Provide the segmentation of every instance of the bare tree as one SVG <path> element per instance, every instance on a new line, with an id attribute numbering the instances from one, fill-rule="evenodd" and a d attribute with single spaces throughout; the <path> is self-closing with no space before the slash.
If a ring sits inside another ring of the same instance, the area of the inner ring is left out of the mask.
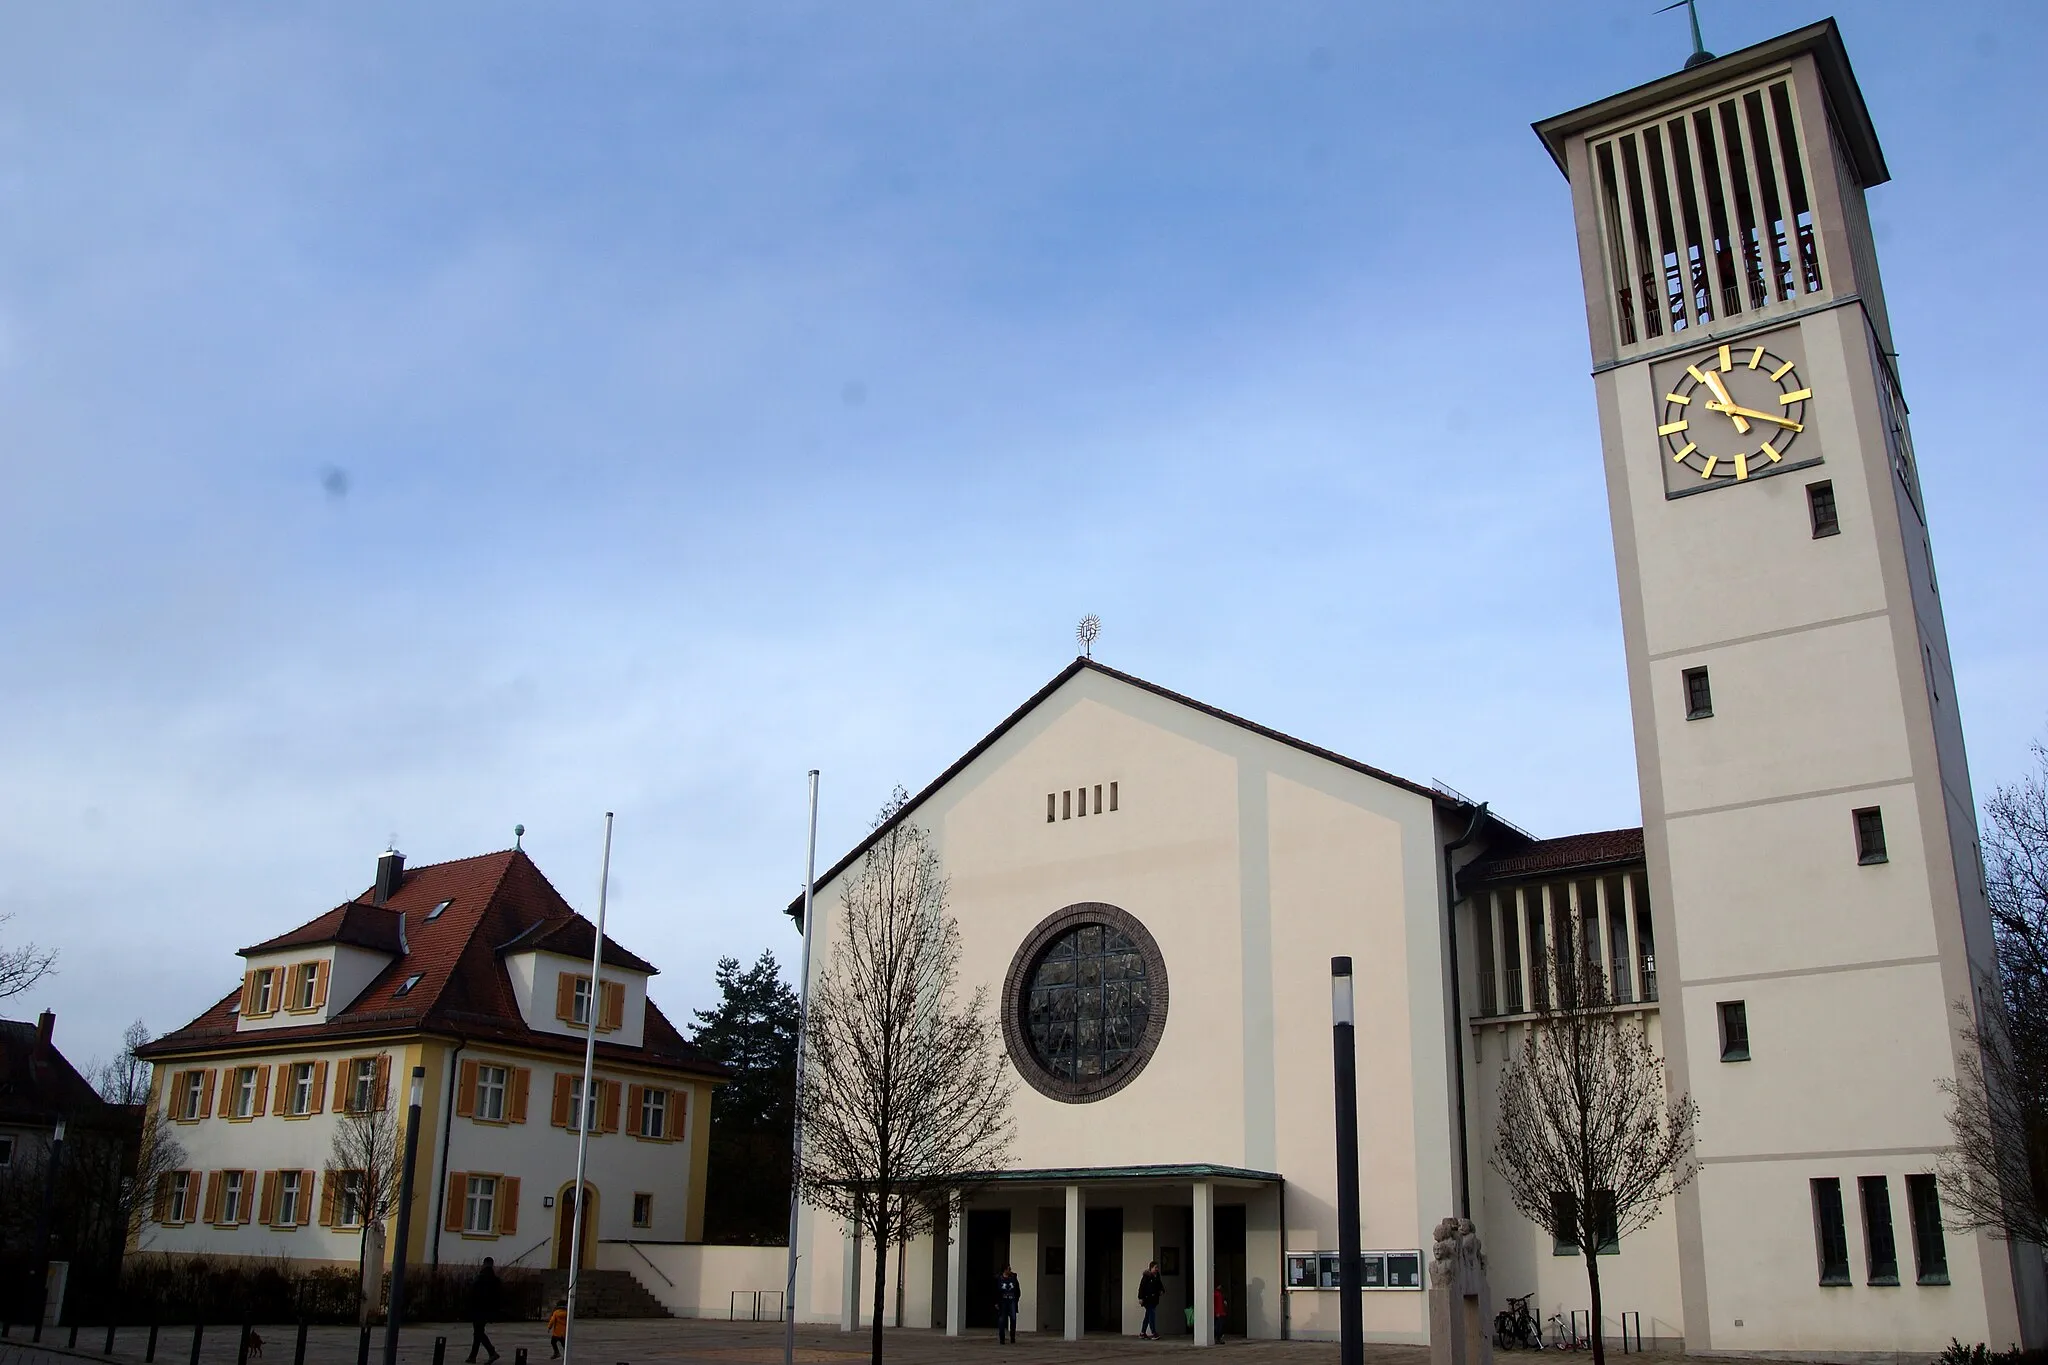
<path id="1" fill-rule="evenodd" d="M 15 947 L 0 948 L 0 999 L 10 998 L 31 989 L 45 976 L 55 970 L 56 951 L 44 951 L 32 942 Z M 12 921 L 13 914 L 0 914 L 0 927 Z"/>
<path id="2" fill-rule="evenodd" d="M 1967 1044 L 1956 1079 L 1938 1082 L 1951 1098 L 1949 1121 L 1954 1147 L 1936 1163 L 1945 1221 L 1956 1231 L 1983 1231 L 1996 1238 L 2048 1244 L 2048 746 L 2033 744 L 2036 771 L 1999 790 L 1986 804 L 1985 883 L 1992 914 L 1999 980 L 1981 982 L 1978 1002 L 1957 1002 Z"/>
<path id="3" fill-rule="evenodd" d="M 395 1209 L 400 1187 L 402 1155 L 401 1126 L 384 1087 L 374 1094 L 369 1105 L 357 1106 L 352 1093 L 338 1117 L 324 1172 L 336 1204 L 332 1214 L 337 1222 L 352 1215 L 361 1225 L 359 1262 L 365 1287 L 381 1282 L 382 1269 L 382 1223 Z M 375 1306 L 366 1287 L 359 1306 L 359 1320 L 366 1325 Z"/>
<path id="4" fill-rule="evenodd" d="M 112 1059 L 89 1066 L 87 1078 L 101 1098 L 120 1112 L 112 1130 L 121 1136 L 114 1141 L 79 1146 L 76 1161 L 82 1166 L 103 1166 L 90 1182 L 92 1188 L 113 1193 L 99 1216 L 115 1248 L 117 1261 L 122 1247 L 142 1248 L 161 1183 L 170 1173 L 183 1168 L 186 1152 L 160 1107 L 149 1106 L 152 1066 L 137 1053 L 154 1036 L 140 1018 L 124 1030 L 122 1050 Z"/>
<path id="5" fill-rule="evenodd" d="M 1594 949 L 1566 926 L 1558 952 L 1531 954 L 1537 1013 L 1519 1054 L 1509 1062 L 1500 1080 L 1498 1121 L 1491 1163 L 1502 1177 L 1518 1210 L 1559 1239 L 1575 1241 L 1585 1259 L 1589 1288 L 1595 1365 L 1605 1364 L 1598 1254 L 1656 1219 L 1664 1201 L 1698 1174 L 1692 1154 L 1698 1108 L 1688 1095 L 1669 1095 L 1663 1063 L 1640 1015 L 1616 1009 Z"/>
<path id="6" fill-rule="evenodd" d="M 889 1246 L 935 1227 L 949 1199 L 975 1177 L 1005 1162 L 1012 1130 L 1009 1108 L 1013 1084 L 998 1046 L 986 988 L 977 988 L 964 1006 L 956 1002 L 959 951 L 957 923 L 946 913 L 947 885 L 927 832 L 905 820 L 889 826 L 908 800 L 899 788 L 876 822 L 883 830 L 842 896 L 843 911 L 829 965 L 812 998 L 799 1105 L 805 1132 L 800 1187 L 806 1203 L 844 1219 L 874 1251 L 872 1363 L 882 1362 Z"/>

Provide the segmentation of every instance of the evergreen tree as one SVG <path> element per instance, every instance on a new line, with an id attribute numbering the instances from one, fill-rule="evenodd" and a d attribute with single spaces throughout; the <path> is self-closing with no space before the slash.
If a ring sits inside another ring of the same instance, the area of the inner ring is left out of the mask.
<path id="1" fill-rule="evenodd" d="M 783 981 L 774 953 L 765 950 L 751 967 L 742 968 L 738 958 L 722 957 L 715 972 L 722 997 L 713 1009 L 696 1011 L 692 1041 L 709 1057 L 731 1070 L 731 1080 L 718 1089 L 713 1102 L 704 1236 L 707 1243 L 777 1245 L 786 1243 L 789 1206 L 799 1005 L 797 993 Z"/>

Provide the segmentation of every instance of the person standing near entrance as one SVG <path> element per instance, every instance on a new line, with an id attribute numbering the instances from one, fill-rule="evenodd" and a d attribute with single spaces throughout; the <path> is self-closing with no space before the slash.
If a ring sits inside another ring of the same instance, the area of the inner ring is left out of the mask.
<path id="1" fill-rule="evenodd" d="M 1158 1261 L 1149 1262 L 1138 1287 L 1138 1298 L 1144 1309 L 1140 1338 L 1158 1340 L 1157 1313 L 1159 1304 L 1163 1296 L 1163 1281 L 1159 1271 Z"/>
<path id="2" fill-rule="evenodd" d="M 1225 1294 L 1219 1281 L 1215 1286 L 1213 1298 L 1214 1318 L 1214 1343 L 1219 1346 L 1224 1343 L 1224 1325 L 1227 1309 Z"/>
<path id="3" fill-rule="evenodd" d="M 499 1310 L 500 1284 L 494 1269 L 494 1259 L 486 1256 L 472 1283 L 469 1293 L 469 1305 L 473 1334 L 467 1361 L 474 1365 L 480 1349 L 488 1353 L 487 1365 L 494 1365 L 500 1354 L 487 1336 L 487 1327 Z"/>
<path id="4" fill-rule="evenodd" d="M 999 1343 L 1006 1341 L 1016 1345 L 1018 1308 L 1021 1297 L 1021 1283 L 1012 1268 L 1007 1263 L 996 1285 Z"/>

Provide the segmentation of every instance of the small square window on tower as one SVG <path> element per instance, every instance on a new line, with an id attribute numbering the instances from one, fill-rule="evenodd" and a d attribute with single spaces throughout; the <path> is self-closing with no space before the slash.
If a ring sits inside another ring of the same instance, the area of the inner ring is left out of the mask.
<path id="1" fill-rule="evenodd" d="M 1881 809 L 1873 807 L 1856 810 L 1853 814 L 1860 865 L 1882 864 L 1888 861 Z"/>
<path id="2" fill-rule="evenodd" d="M 1807 490 L 1813 538 L 1821 538 L 1839 534 L 1840 529 L 1836 504 L 1831 481 L 1824 480 L 1807 485 Z"/>
<path id="3" fill-rule="evenodd" d="M 1688 720 L 1712 717 L 1713 711 L 1708 670 L 1704 666 L 1684 670 L 1683 676 Z"/>
<path id="4" fill-rule="evenodd" d="M 1751 1059 L 1746 1018 L 1746 1001 L 1724 1001 L 1717 1004 L 1720 1029 L 1721 1052 L 1720 1059 L 1725 1062 L 1744 1061 Z"/>

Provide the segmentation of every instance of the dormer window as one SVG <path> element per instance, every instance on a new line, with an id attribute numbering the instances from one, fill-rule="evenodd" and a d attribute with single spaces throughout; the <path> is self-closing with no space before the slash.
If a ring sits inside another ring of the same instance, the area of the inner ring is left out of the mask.
<path id="1" fill-rule="evenodd" d="M 452 898 L 442 900 L 430 909 L 424 918 L 428 921 L 435 920 L 445 912 L 453 902 Z"/>
<path id="2" fill-rule="evenodd" d="M 267 1016 L 276 1010 L 276 970 L 272 968 L 263 968 L 255 971 L 251 988 L 251 1005 L 249 1013 L 258 1016 Z"/>
<path id="3" fill-rule="evenodd" d="M 593 996 L 591 977 L 564 972 L 557 980 L 556 1018 L 573 1028 L 588 1029 L 592 1018 Z M 605 980 L 597 997 L 596 1031 L 609 1033 L 622 1027 L 624 1018 L 625 986 L 621 981 Z"/>
<path id="4" fill-rule="evenodd" d="M 328 964 L 319 960 L 294 965 L 291 969 L 288 1008 L 295 1012 L 305 1012 L 319 1009 L 325 1002 Z"/>
<path id="5" fill-rule="evenodd" d="M 587 1027 L 590 1021 L 592 986 L 590 978 L 575 978 L 573 985 L 570 1018 L 569 1022 L 579 1027 Z"/>

